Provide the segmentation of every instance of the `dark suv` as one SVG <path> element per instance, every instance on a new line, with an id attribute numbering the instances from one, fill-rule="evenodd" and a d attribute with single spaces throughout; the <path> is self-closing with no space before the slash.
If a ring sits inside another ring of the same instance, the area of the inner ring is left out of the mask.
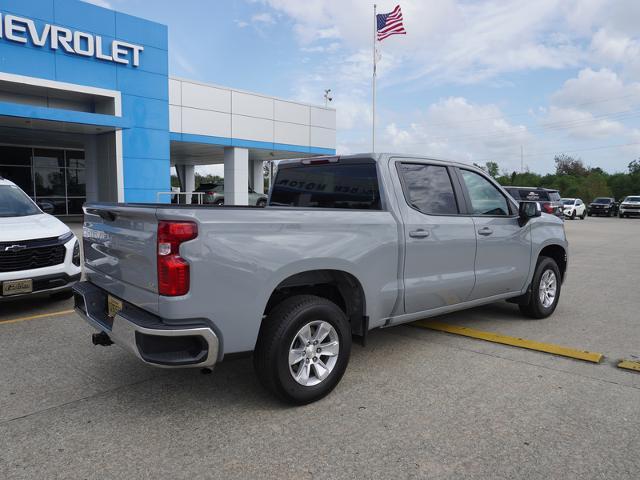
<path id="1" fill-rule="evenodd" d="M 588 216 L 596 215 L 617 216 L 619 206 L 615 199 L 610 197 L 598 197 L 591 202 L 588 206 Z"/>
<path id="2" fill-rule="evenodd" d="M 555 215 L 563 219 L 563 205 L 561 201 L 561 197 L 558 190 L 550 189 L 539 187 L 526 187 L 504 186 L 505 190 L 517 201 L 535 201 L 539 203 L 542 211 L 549 214 Z"/>

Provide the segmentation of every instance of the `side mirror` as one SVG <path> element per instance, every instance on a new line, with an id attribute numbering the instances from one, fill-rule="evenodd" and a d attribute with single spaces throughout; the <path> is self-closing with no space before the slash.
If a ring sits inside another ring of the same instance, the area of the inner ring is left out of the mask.
<path id="1" fill-rule="evenodd" d="M 520 226 L 524 226 L 531 218 L 540 217 L 541 215 L 541 208 L 539 202 L 532 202 L 522 201 L 519 205 L 519 220 Z"/>

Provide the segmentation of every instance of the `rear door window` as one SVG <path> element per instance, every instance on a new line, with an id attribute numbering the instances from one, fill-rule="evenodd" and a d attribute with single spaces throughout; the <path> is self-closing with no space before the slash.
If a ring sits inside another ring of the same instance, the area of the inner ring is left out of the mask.
<path id="1" fill-rule="evenodd" d="M 369 210 L 381 210 L 381 203 L 376 164 L 372 161 L 359 163 L 333 163 L 313 165 L 298 164 L 290 165 L 284 165 L 279 168 L 270 196 L 270 205 L 277 206 L 356 209 Z"/>
<path id="2" fill-rule="evenodd" d="M 410 206 L 425 214 L 446 215 L 454 215 L 459 213 L 453 186 L 446 167 L 442 166 L 410 163 L 399 163 L 398 170 L 403 183 L 405 198 Z"/>

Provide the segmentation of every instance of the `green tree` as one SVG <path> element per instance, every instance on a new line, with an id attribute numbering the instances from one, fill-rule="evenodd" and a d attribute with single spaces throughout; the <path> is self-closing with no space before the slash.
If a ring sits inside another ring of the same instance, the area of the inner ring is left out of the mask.
<path id="1" fill-rule="evenodd" d="M 485 171 L 494 178 L 497 178 L 499 174 L 499 167 L 498 163 L 490 161 L 485 163 Z"/>
<path id="2" fill-rule="evenodd" d="M 556 166 L 556 175 L 562 175 L 585 176 L 588 174 L 588 169 L 584 165 L 580 158 L 575 158 L 571 156 L 565 154 L 561 154 L 554 157 L 554 159 Z"/>
<path id="3" fill-rule="evenodd" d="M 608 197 L 612 196 L 611 190 L 608 185 L 606 176 L 604 174 L 596 173 L 592 173 L 586 177 L 585 177 L 579 189 L 577 196 L 588 202 L 599 196 Z"/>
<path id="4" fill-rule="evenodd" d="M 629 172 L 631 175 L 638 174 L 640 173 L 640 159 L 636 159 L 629 163 L 628 168 Z"/>

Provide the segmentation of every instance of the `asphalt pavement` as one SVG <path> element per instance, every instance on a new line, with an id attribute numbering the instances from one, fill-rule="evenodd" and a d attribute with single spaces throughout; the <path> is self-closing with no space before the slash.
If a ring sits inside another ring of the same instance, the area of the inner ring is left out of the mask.
<path id="1" fill-rule="evenodd" d="M 0 305 L 0 479 L 274 478 L 287 479 L 377 478 L 484 479 L 640 479 L 640 374 L 616 368 L 617 359 L 640 357 L 639 282 L 640 258 L 640 219 L 590 218 L 565 222 L 570 244 L 570 269 L 556 314 L 545 320 L 523 319 L 515 305 L 503 303 L 440 317 L 437 321 L 603 353 L 607 358 L 598 365 L 408 326 L 372 331 L 366 348 L 355 345 L 347 373 L 334 392 L 323 400 L 305 407 L 291 407 L 274 400 L 259 386 L 248 358 L 221 363 L 210 376 L 193 370 L 169 371 L 146 366 L 115 346 L 107 348 L 90 345 L 91 329 L 72 313 L 58 313 L 71 309 L 71 301 L 29 300 Z"/>

